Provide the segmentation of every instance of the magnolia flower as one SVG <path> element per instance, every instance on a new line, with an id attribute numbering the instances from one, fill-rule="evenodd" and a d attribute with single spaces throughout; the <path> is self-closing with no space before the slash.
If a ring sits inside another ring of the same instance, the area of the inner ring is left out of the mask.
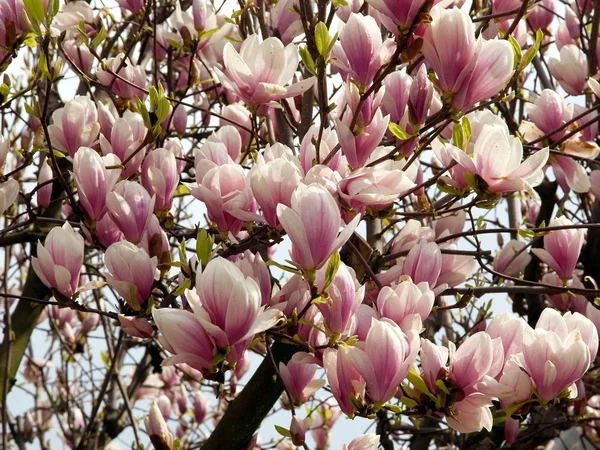
<path id="1" fill-rule="evenodd" d="M 407 326 L 403 326 L 403 322 L 408 318 L 415 314 L 419 315 L 421 321 L 425 321 L 429 315 L 433 307 L 435 296 L 426 283 L 422 282 L 417 285 L 410 280 L 406 280 L 393 287 L 384 286 L 377 297 L 377 308 L 381 316 L 388 318 L 393 321 L 405 330 Z"/>
<path id="2" fill-rule="evenodd" d="M 152 215 L 155 201 L 155 196 L 151 197 L 145 189 L 138 183 L 125 180 L 116 184 L 113 191 L 108 194 L 107 199 L 107 203 L 108 213 L 119 230 L 121 230 L 127 240 L 134 243 L 140 242 Z"/>
<path id="3" fill-rule="evenodd" d="M 285 383 L 287 390 L 291 396 L 290 401 L 296 405 L 300 405 L 307 401 L 314 393 L 324 385 L 325 380 L 314 379 L 319 362 L 317 358 L 305 352 L 299 352 L 294 355 L 288 364 L 279 363 L 279 371 L 283 382 Z"/>
<path id="4" fill-rule="evenodd" d="M 339 41 L 334 47 L 332 53 L 333 58 L 332 62 L 336 66 L 344 73 L 348 74 L 352 78 L 359 84 L 364 85 L 369 85 L 373 80 L 382 63 L 382 43 L 381 32 L 374 18 L 360 14 L 351 14 L 347 23 L 343 25 L 339 37 Z"/>
<path id="5" fill-rule="evenodd" d="M 82 236 L 73 230 L 69 222 L 65 222 L 63 226 L 52 228 L 45 239 L 44 246 L 39 240 L 37 247 L 37 257 L 33 257 L 31 263 L 34 270 L 42 282 L 49 288 L 55 289 L 64 296 L 71 298 L 77 289 L 84 256 L 84 241 Z"/>
<path id="6" fill-rule="evenodd" d="M 566 229 L 562 230 L 553 230 L 544 236 L 544 249 L 532 249 L 532 251 L 540 260 L 548 265 L 551 269 L 555 271 L 560 278 L 566 280 L 572 278 L 584 242 L 585 232 L 583 229 Z M 567 227 L 574 225 L 568 218 L 561 216 L 550 221 L 549 226 L 554 227 L 562 226 Z"/>
<path id="7" fill-rule="evenodd" d="M 100 126 L 96 108 L 94 104 L 88 97 L 78 96 L 74 100 L 67 102 L 64 107 L 56 110 L 52 115 L 53 124 L 48 127 L 52 145 L 56 148 L 67 153 L 73 158 L 80 147 L 92 147 L 97 143 L 96 139 L 100 130 Z"/>
<path id="8" fill-rule="evenodd" d="M 353 269 L 340 262 L 338 269 L 331 283 L 325 290 L 327 294 L 325 302 L 316 304 L 323 316 L 327 329 L 333 333 L 344 334 L 348 329 L 351 323 L 352 318 L 363 300 L 364 296 L 365 287 L 360 285 L 357 280 Z M 326 265 L 317 271 L 315 279 L 315 284 L 321 291 L 325 285 L 327 265 Z"/>
<path id="9" fill-rule="evenodd" d="M 569 326 L 570 317 L 565 315 L 563 318 L 557 311 L 546 307 L 538 320 L 535 330 L 528 328 L 524 336 L 524 367 L 531 379 L 540 398 L 547 402 L 554 399 L 567 388 L 571 387 L 571 396 L 576 396 L 577 392 L 574 383 L 578 381 L 588 369 L 593 356 L 588 343 L 584 340 L 582 332 L 579 327 Z M 588 319 L 582 316 L 580 320 L 589 335 L 597 350 L 598 335 L 592 322 Z"/>
<path id="10" fill-rule="evenodd" d="M 420 345 L 419 331 L 412 329 L 405 333 L 394 323 L 386 319 L 379 320 L 373 319 L 372 324 L 365 341 L 350 349 L 348 355 L 353 365 L 365 381 L 369 397 L 374 402 L 386 402 L 394 396 L 400 384 L 407 376 L 417 356 Z"/>
<path id="11" fill-rule="evenodd" d="M 136 97 L 142 100 L 146 97 L 147 78 L 143 67 L 139 65 L 134 65 L 129 59 L 123 63 L 125 55 L 121 53 L 115 57 L 108 60 L 105 65 L 107 67 L 106 71 L 102 66 L 98 71 L 97 76 L 99 82 L 106 86 L 112 86 L 112 90 L 114 94 L 133 101 Z M 119 75 L 119 79 L 114 75 Z"/>
<path id="12" fill-rule="evenodd" d="M 565 45 L 560 50 L 560 59 L 550 58 L 549 63 L 549 68 L 550 72 L 558 81 L 560 85 L 568 94 L 575 95 L 580 95 L 585 87 L 588 76 L 588 67 L 585 55 L 576 45 Z"/>
<path id="13" fill-rule="evenodd" d="M 330 256 L 346 242 L 360 221 L 360 217 L 356 216 L 339 234 L 341 218 L 339 209 L 332 195 L 323 187 L 317 184 L 312 184 L 308 186 L 301 184 L 293 193 L 290 207 L 281 204 L 277 205 L 277 216 L 282 226 L 289 236 L 292 243 L 291 256 L 293 261 L 305 270 L 318 269 L 327 261 Z"/>
<path id="14" fill-rule="evenodd" d="M 121 172 L 121 169 L 106 169 L 106 165 L 118 165 L 120 162 L 117 156 L 112 154 L 107 156 L 103 160 L 95 150 L 87 147 L 81 147 L 76 154 L 73 160 L 73 171 L 77 189 L 78 196 L 82 206 L 89 218 L 94 221 L 100 220 L 104 215 L 107 209 L 106 205 L 108 193 L 112 190 Z"/>
<path id="15" fill-rule="evenodd" d="M 186 296 L 195 313 L 197 318 L 218 346 L 224 349 L 239 343 L 248 344 L 250 339 L 256 334 L 264 331 L 275 325 L 281 316 L 281 312 L 277 310 L 267 309 L 262 305 L 262 299 L 260 287 L 254 279 L 245 275 L 234 263 L 223 258 L 219 257 L 210 261 L 203 272 L 197 275 L 195 291 L 186 290 Z M 242 351 L 237 355 L 237 359 L 241 358 Z"/>
<path id="16" fill-rule="evenodd" d="M 478 102 L 496 95 L 505 86 L 512 76 L 514 59 L 512 47 L 508 41 L 495 39 L 485 40 L 481 37 L 475 41 L 475 26 L 468 14 L 457 7 L 448 10 L 438 6 L 431 10 L 432 21 L 425 31 L 422 52 L 428 65 L 435 71 L 441 89 L 451 95 L 451 105 L 456 109 L 465 111 Z"/>
<path id="17" fill-rule="evenodd" d="M 379 13 L 379 18 L 388 30 L 395 34 L 399 34 L 411 26 L 414 22 L 417 15 L 425 3 L 425 0 L 369 0 L 367 3 Z"/>
<path id="18" fill-rule="evenodd" d="M 144 418 L 144 422 L 146 429 L 146 431 L 153 445 L 157 449 L 172 449 L 174 444 L 173 436 L 168 427 L 162 414 L 157 402 L 154 401 L 150 409 L 149 415 Z"/>
<path id="19" fill-rule="evenodd" d="M 38 180 L 37 201 L 38 205 L 46 208 L 50 205 L 53 187 L 53 183 L 49 181 L 51 181 L 54 176 L 52 168 L 48 163 L 47 157 L 42 164 L 40 168 L 38 176 Z"/>
<path id="20" fill-rule="evenodd" d="M 108 270 L 105 274 L 108 284 L 116 290 L 134 310 L 138 310 L 148 299 L 152 290 L 156 270 L 158 262 L 156 257 L 150 258 L 146 252 L 141 248 L 127 241 L 123 240 L 113 244 L 107 249 L 103 259 Z"/>
<path id="21" fill-rule="evenodd" d="M 527 251 L 522 250 L 528 246 L 524 241 L 520 241 L 515 239 L 503 246 L 494 259 L 493 266 L 494 271 L 502 273 L 508 276 L 515 277 L 522 273 L 531 260 L 531 256 Z"/>
<path id="22" fill-rule="evenodd" d="M 408 191 L 416 185 L 399 169 L 391 170 L 387 170 L 377 167 L 362 168 L 350 173 L 339 183 L 338 187 L 339 195 L 345 202 L 349 206 L 360 214 L 362 214 L 369 208 L 378 211 L 386 208 L 394 203 L 400 195 Z"/>
<path id="23" fill-rule="evenodd" d="M 456 162 L 468 173 L 477 176 L 476 182 L 478 189 L 492 193 L 512 192 L 527 189 L 540 183 L 544 177 L 542 169 L 548 160 L 549 152 L 547 148 L 538 151 L 528 159 L 521 163 L 523 152 L 522 144 L 519 138 L 511 136 L 503 129 L 499 127 L 484 125 L 482 130 L 475 144 L 472 158 L 463 151 L 453 146 L 446 147 Z"/>
<path id="24" fill-rule="evenodd" d="M 257 34 L 252 34 L 243 42 L 239 54 L 229 41 L 225 46 L 223 54 L 223 60 L 224 70 L 214 69 L 222 84 L 250 104 L 262 104 L 295 96 L 304 92 L 312 87 L 315 81 L 314 77 L 285 87 L 296 71 L 299 61 L 299 56 L 295 45 L 289 44 L 286 48 L 278 38 L 268 38 L 261 43 Z"/>

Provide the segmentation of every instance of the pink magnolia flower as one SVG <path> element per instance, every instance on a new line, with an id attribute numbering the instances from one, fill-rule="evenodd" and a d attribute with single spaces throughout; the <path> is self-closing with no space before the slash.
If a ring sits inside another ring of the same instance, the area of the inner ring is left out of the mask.
<path id="1" fill-rule="evenodd" d="M 407 192 L 416 185 L 400 169 L 386 170 L 379 167 L 364 167 L 350 173 L 339 183 L 338 187 L 340 198 L 351 208 L 361 215 L 369 208 L 376 211 L 382 210 L 392 205 L 403 193 Z"/>
<path id="2" fill-rule="evenodd" d="M 428 242 L 433 241 L 436 237 L 433 230 L 430 227 L 422 226 L 420 222 L 410 218 L 395 238 L 392 245 L 390 252 L 395 253 L 411 250 L 414 246 L 419 244 L 422 239 Z"/>
<path id="3" fill-rule="evenodd" d="M 353 364 L 365 381 L 368 392 L 369 398 L 375 402 L 385 403 L 394 396 L 400 384 L 407 376 L 417 356 L 420 345 L 420 339 L 416 330 L 411 329 L 405 333 L 393 322 L 386 319 L 379 320 L 373 319 L 372 324 L 365 341 L 350 349 L 348 355 Z"/>
<path id="4" fill-rule="evenodd" d="M 129 242 L 124 240 L 113 244 L 107 249 L 104 258 L 104 262 L 108 270 L 105 274 L 108 284 L 115 289 L 134 310 L 140 310 L 141 306 L 145 304 L 151 294 L 158 262 L 156 257 L 151 258 L 144 250 Z"/>
<path id="5" fill-rule="evenodd" d="M 409 76 L 404 69 L 393 72 L 385 78 L 383 83 L 385 87 L 386 94 L 382 101 L 382 107 L 384 112 L 390 116 L 390 121 L 404 127 L 408 121 L 407 110 L 408 103 L 413 80 L 411 76 Z"/>
<path id="6" fill-rule="evenodd" d="M 525 106 L 530 118 L 537 128 L 544 134 L 548 133 L 562 126 L 566 122 L 572 119 L 574 112 L 574 105 L 566 105 L 563 97 L 555 91 L 550 89 L 545 89 L 539 97 L 531 104 Z M 550 136 L 550 140 L 557 140 L 563 137 L 568 131 L 564 130 Z"/>
<path id="7" fill-rule="evenodd" d="M 356 276 L 353 269 L 340 262 L 338 269 L 331 283 L 325 290 L 326 294 L 325 301 L 317 304 L 318 310 L 322 313 L 326 327 L 330 332 L 342 335 L 348 332 L 353 317 L 363 300 L 365 288 L 356 280 Z M 327 265 L 325 265 L 316 272 L 315 284 L 321 292 L 324 287 Z"/>
<path id="8" fill-rule="evenodd" d="M 434 88 L 433 84 L 429 79 L 427 75 L 427 68 L 423 63 L 414 78 L 410 88 L 408 105 L 411 123 L 418 124 L 422 124 L 425 122 L 434 98 Z"/>
<path id="9" fill-rule="evenodd" d="M 529 12 L 527 16 L 527 22 L 530 26 L 532 30 L 547 29 L 553 22 L 555 15 L 555 0 L 542 0 L 540 3 L 535 5 Z"/>
<path id="10" fill-rule="evenodd" d="M 385 90 L 381 88 L 376 95 L 371 94 L 358 112 L 358 118 L 355 132 L 350 127 L 360 97 L 357 86 L 346 82 L 345 87 L 344 105 L 339 108 L 343 113 L 343 117 L 335 120 L 337 134 L 342 152 L 351 167 L 356 168 L 364 166 L 373 152 L 379 145 L 388 128 L 389 116 L 384 117 L 380 107 Z"/>
<path id="11" fill-rule="evenodd" d="M 293 193 L 290 207 L 281 204 L 277 205 L 277 215 L 280 222 L 292 242 L 291 256 L 293 261 L 305 270 L 319 269 L 327 260 L 330 256 L 346 242 L 360 221 L 360 216 L 355 217 L 339 234 L 341 219 L 340 211 L 332 195 L 322 186 L 315 184 L 308 186 L 301 184 Z"/>
<path id="12" fill-rule="evenodd" d="M 311 168 L 317 164 L 317 151 L 316 151 L 320 129 L 318 125 L 311 126 L 302 140 L 300 147 L 300 160 L 304 173 L 307 175 Z M 322 162 L 338 144 L 338 139 L 335 131 L 328 127 L 323 129 L 319 149 L 319 158 Z M 327 167 L 334 171 L 343 172 L 346 161 L 341 152 L 338 150 L 327 164 Z"/>
<path id="13" fill-rule="evenodd" d="M 209 216 L 216 224 L 220 231 L 238 233 L 241 229 L 245 220 L 252 220 L 253 215 L 248 219 L 244 213 L 253 212 L 257 209 L 243 169 L 240 165 L 226 164 L 221 166 L 216 166 L 209 170 L 197 184 L 188 186 L 192 195 L 206 204 Z M 238 219 L 240 215 L 243 220 Z"/>
<path id="14" fill-rule="evenodd" d="M 588 67 L 586 58 L 582 51 L 575 45 L 564 45 L 560 50 L 560 59 L 554 58 L 550 58 L 549 63 L 549 68 L 550 72 L 558 81 L 560 85 L 568 94 L 575 95 L 580 95 L 585 87 L 588 76 Z"/>
<path id="15" fill-rule="evenodd" d="M 370 6 L 380 13 L 379 18 L 388 30 L 395 34 L 398 34 L 412 26 L 417 15 L 425 3 L 425 0 L 368 0 Z"/>
<path id="16" fill-rule="evenodd" d="M 511 356 L 523 352 L 523 336 L 528 325 L 522 318 L 512 316 L 507 311 L 491 319 L 485 331 L 493 339 L 500 338 L 503 347 L 505 363 L 509 360 Z"/>
<path id="17" fill-rule="evenodd" d="M 121 172 L 121 169 L 106 169 L 106 165 L 118 165 L 121 161 L 114 155 L 106 156 L 103 160 L 96 151 L 88 147 L 81 147 L 76 154 L 73 160 L 73 171 L 79 199 L 88 217 L 93 221 L 98 221 L 103 217 L 107 209 L 106 205 L 108 193 L 112 190 Z"/>
<path id="18" fill-rule="evenodd" d="M 109 214 L 104 214 L 101 219 L 97 221 L 96 226 L 96 235 L 99 241 L 106 247 L 110 246 L 114 243 L 119 241 L 125 237 L 122 232 L 117 226 Z"/>
<path id="19" fill-rule="evenodd" d="M 336 11 L 336 15 L 344 22 L 348 21 L 352 13 L 358 13 L 363 5 L 365 0 L 351 0 L 346 2 L 346 5 L 342 5 L 338 7 Z"/>
<path id="20" fill-rule="evenodd" d="M 526 250 L 522 250 L 528 245 L 523 241 L 515 240 L 510 241 L 504 246 L 503 246 L 494 259 L 493 266 L 494 271 L 499 272 L 512 277 L 516 277 L 523 272 L 531 260 L 531 255 Z"/>
<path id="21" fill-rule="evenodd" d="M 387 318 L 393 321 L 403 330 L 407 330 L 407 326 L 403 324 L 406 319 L 417 313 L 423 323 L 426 320 L 430 313 L 434 304 L 435 296 L 426 283 L 415 284 L 410 280 L 406 280 L 393 287 L 384 286 L 377 298 L 377 308 L 381 317 Z"/>
<path id="22" fill-rule="evenodd" d="M 431 10 L 432 21 L 425 32 L 422 52 L 428 65 L 434 70 L 438 78 L 440 87 L 446 93 L 451 94 L 451 105 L 458 110 L 465 111 L 478 102 L 493 96 L 501 90 L 512 77 L 514 57 L 511 45 L 505 40 L 492 40 L 475 39 L 475 26 L 468 14 L 457 8 L 447 9 L 437 6 Z"/>
<path id="23" fill-rule="evenodd" d="M 341 450 L 377 450 L 379 446 L 380 436 L 373 433 L 361 435 L 351 441 L 348 446 L 343 445 Z"/>
<path id="24" fill-rule="evenodd" d="M 204 395 L 201 390 L 198 389 L 194 394 L 193 401 L 193 408 L 194 418 L 196 422 L 200 424 L 204 422 L 209 410 L 209 405 L 208 401 Z"/>
<path id="25" fill-rule="evenodd" d="M 40 186 L 36 193 L 37 195 L 37 202 L 39 206 L 46 207 L 50 206 L 52 191 L 53 183 L 49 181 L 54 177 L 52 169 L 48 163 L 48 159 L 45 159 L 40 168 L 38 178 L 38 186 Z"/>
<path id="26" fill-rule="evenodd" d="M 130 316 L 126 316 L 122 314 L 119 314 L 118 318 L 123 331 L 131 336 L 146 339 L 152 336 L 153 330 L 151 323 L 146 319 L 140 317 Z"/>
<path id="27" fill-rule="evenodd" d="M 461 389 L 466 390 L 474 385 L 487 375 L 494 363 L 495 354 L 492 339 L 488 333 L 482 332 L 478 332 L 468 337 L 454 353 L 452 350 L 452 345 L 449 358 L 450 362 L 449 378 Z"/>
<path id="28" fill-rule="evenodd" d="M 100 113 L 106 117 L 106 123 L 104 127 L 111 130 L 110 136 L 100 135 L 100 147 L 104 155 L 115 154 L 121 162 L 127 161 L 123 173 L 123 177 L 128 177 L 136 172 L 141 167 L 146 151 L 146 146 L 142 146 L 147 132 L 143 119 L 140 114 L 127 110 L 121 119 L 108 116 L 109 112 Z"/>
<path id="29" fill-rule="evenodd" d="M 63 226 L 52 228 L 45 239 L 44 246 L 39 240 L 37 247 L 37 257 L 32 257 L 32 267 L 44 285 L 57 291 L 65 297 L 72 297 L 77 289 L 84 256 L 84 241 L 82 236 L 73 230 L 69 222 L 65 222 Z"/>
<path id="30" fill-rule="evenodd" d="M 582 229 L 567 229 L 551 231 L 544 237 L 544 249 L 532 249 L 532 252 L 543 262 L 556 272 L 559 277 L 565 280 L 572 278 L 585 238 L 585 231 Z M 574 224 L 567 218 L 563 216 L 551 220 L 549 226 L 570 226 Z"/>
<path id="31" fill-rule="evenodd" d="M 413 246 L 403 263 L 401 273 L 410 276 L 413 282 L 417 284 L 422 282 L 426 282 L 432 288 L 436 287 L 441 270 L 442 262 L 442 255 L 437 244 L 433 242 L 428 242 L 422 238 L 417 246 Z"/>
<path id="32" fill-rule="evenodd" d="M 469 433 L 481 431 L 484 427 L 487 431 L 491 431 L 493 424 L 493 416 L 489 407 L 492 406 L 492 397 L 475 392 L 452 406 L 453 416 L 446 416 L 446 421 L 451 428 L 461 433 Z"/>
<path id="33" fill-rule="evenodd" d="M 97 111 L 95 105 L 88 97 L 78 96 L 74 100 L 67 102 L 63 108 L 58 109 L 53 113 L 52 118 L 53 124 L 48 127 L 49 132 L 52 144 L 55 148 L 67 153 L 73 158 L 80 147 L 92 147 L 97 143 L 97 139 L 100 128 L 98 121 Z"/>
<path id="34" fill-rule="evenodd" d="M 522 354 L 516 354 L 507 360 L 504 366 L 503 371 L 498 381 L 497 392 L 502 409 L 507 410 L 531 398 L 533 391 L 533 387 L 532 382 L 528 374 L 523 369 L 524 363 Z"/>
<path id="35" fill-rule="evenodd" d="M 251 339 L 254 335 L 270 328 L 278 322 L 281 316 L 281 312 L 273 309 L 267 309 L 263 306 L 260 288 L 257 282 L 252 278 L 247 276 L 233 263 L 223 258 L 219 257 L 210 261 L 203 272 L 197 275 L 196 284 L 196 292 L 188 290 L 186 295 L 198 319 L 220 348 L 224 349 L 242 342 L 247 346 L 247 340 Z"/>
<path id="36" fill-rule="evenodd" d="M 153 319 L 161 334 L 159 340 L 164 348 L 174 355 L 165 359 L 162 364 L 166 366 L 184 363 L 206 375 L 212 367 L 212 361 L 217 353 L 217 349 L 210 336 L 193 313 L 185 310 L 166 308 L 157 309 L 153 307 L 152 312 Z"/>
<path id="37" fill-rule="evenodd" d="M 302 22 L 299 13 L 293 8 L 297 4 L 297 0 L 283 0 L 278 2 L 271 10 L 270 15 L 273 28 L 277 30 L 284 45 L 288 45 L 290 43 L 297 37 L 304 33 Z"/>
<path id="38" fill-rule="evenodd" d="M 365 382 L 362 378 L 360 373 L 352 363 L 349 354 L 353 350 L 349 347 L 345 346 L 339 346 L 337 350 L 330 348 L 326 349 L 323 356 L 323 365 L 328 382 L 332 392 L 338 403 L 341 410 L 348 416 L 353 416 L 356 409 L 350 400 L 350 396 L 361 399 L 364 398 Z"/>
<path id="39" fill-rule="evenodd" d="M 528 159 L 522 163 L 523 149 L 520 139 L 509 135 L 505 130 L 499 127 L 484 125 L 480 135 L 475 144 L 472 158 L 463 151 L 453 146 L 448 147 L 451 155 L 466 172 L 478 176 L 484 183 L 478 188 L 491 193 L 509 192 L 527 189 L 538 184 L 544 178 L 542 169 L 548 160 L 549 154 L 548 147 L 538 151 Z"/>
<path id="40" fill-rule="evenodd" d="M 359 84 L 365 86 L 370 85 L 382 64 L 382 39 L 380 30 L 376 22 L 372 17 L 359 14 L 351 14 L 347 23 L 343 25 L 339 35 L 339 40 L 332 50 L 333 64 Z"/>
<path id="41" fill-rule="evenodd" d="M 258 283 L 261 291 L 262 305 L 266 305 L 270 303 L 272 289 L 271 280 L 271 276 L 267 266 L 262 258 L 260 251 L 253 254 L 248 250 L 243 253 L 243 257 L 238 258 L 234 262 L 246 277 L 251 277 Z"/>
<path id="42" fill-rule="evenodd" d="M 65 40 L 63 48 L 65 52 L 79 70 L 88 76 L 92 75 L 92 69 L 95 59 L 87 45 L 84 44 L 78 39 Z"/>
<path id="43" fill-rule="evenodd" d="M 247 110 L 245 106 L 239 103 L 235 103 L 227 105 L 222 108 L 219 122 L 221 127 L 227 125 L 234 126 L 238 131 L 242 139 L 243 146 L 245 147 L 249 144 L 251 136 L 252 124 L 249 111 Z"/>
<path id="44" fill-rule="evenodd" d="M 282 158 L 266 162 L 262 155 L 258 155 L 256 163 L 250 171 L 249 175 L 252 192 L 257 202 L 263 211 L 264 219 L 271 227 L 280 229 L 281 225 L 277 217 L 277 206 L 280 204 L 290 207 L 291 203 L 292 194 L 302 181 L 303 176 L 302 171 L 297 161 L 291 162 Z"/>
<path id="45" fill-rule="evenodd" d="M 177 162 L 174 154 L 168 150 L 163 148 L 159 148 L 152 151 L 145 157 L 142 169 L 141 183 L 148 192 L 154 194 L 156 198 L 154 208 L 157 210 L 170 210 L 172 205 L 173 197 L 179 181 L 179 175 L 177 171 Z"/>
<path id="46" fill-rule="evenodd" d="M 108 60 L 105 65 L 108 69 L 99 68 L 97 75 L 99 82 L 106 86 L 112 86 L 112 90 L 114 94 L 126 99 L 133 100 L 137 97 L 143 101 L 146 97 L 145 90 L 147 86 L 147 78 L 143 66 L 135 65 L 129 60 L 125 60 L 125 64 L 122 64 L 125 55 L 121 53 L 115 57 Z M 119 75 L 118 79 L 115 75 Z"/>
<path id="47" fill-rule="evenodd" d="M 239 54 L 230 42 L 226 43 L 223 54 L 224 71 L 214 68 L 221 83 L 249 104 L 257 105 L 292 97 L 302 93 L 311 88 L 315 81 L 314 77 L 285 87 L 296 71 L 299 61 L 299 57 L 296 47 L 290 43 L 286 48 L 278 38 L 268 38 L 261 43 L 258 35 L 253 34 L 243 42 Z"/>
<path id="48" fill-rule="evenodd" d="M 540 398 L 544 401 L 551 401 L 567 388 L 571 387 L 571 395 L 576 395 L 576 389 L 573 385 L 586 373 L 591 361 L 591 354 L 590 347 L 583 338 L 583 332 L 577 327 L 569 326 L 567 322 L 568 317 L 563 317 L 555 310 L 546 308 L 542 313 L 534 330 L 527 329 L 524 338 L 524 347 L 523 351 L 525 368 L 531 379 Z M 595 337 L 597 350 L 597 332 L 590 320 L 583 317 L 582 321 L 589 321 L 594 331 L 589 331 L 591 338 Z"/>
<path id="49" fill-rule="evenodd" d="M 173 436 L 168 427 L 162 414 L 157 402 L 155 400 L 150 408 L 150 412 L 148 416 L 144 417 L 144 422 L 147 433 L 154 447 L 158 449 L 172 449 L 174 444 Z"/>
<path id="50" fill-rule="evenodd" d="M 294 355 L 288 364 L 279 363 L 279 370 L 282 380 L 291 396 L 290 401 L 296 405 L 300 405 L 304 403 L 319 389 L 325 384 L 325 380 L 314 379 L 319 362 L 317 358 L 305 352 L 299 352 Z"/>
<path id="51" fill-rule="evenodd" d="M 436 381 L 441 378 L 445 377 L 447 370 L 446 366 L 448 361 L 449 353 L 448 348 L 437 345 L 430 341 L 431 340 L 421 338 L 421 348 L 419 356 L 421 364 L 421 374 L 428 388 L 433 392 L 438 392 L 438 388 L 436 385 Z"/>
<path id="52" fill-rule="evenodd" d="M 144 8 L 145 4 L 143 0 L 117 0 L 117 1 L 121 7 L 122 8 L 132 13 L 133 14 L 137 14 Z"/>
<path id="53" fill-rule="evenodd" d="M 115 224 L 123 233 L 126 239 L 133 243 L 139 243 L 152 215 L 155 199 L 155 197 L 151 197 L 148 193 L 140 184 L 130 181 L 125 180 L 116 184 L 113 191 L 108 194 L 107 199 L 107 203 L 108 213 Z"/>

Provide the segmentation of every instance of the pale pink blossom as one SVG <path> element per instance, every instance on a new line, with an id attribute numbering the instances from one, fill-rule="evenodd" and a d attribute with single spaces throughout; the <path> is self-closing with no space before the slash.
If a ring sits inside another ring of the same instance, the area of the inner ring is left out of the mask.
<path id="1" fill-rule="evenodd" d="M 322 186 L 315 184 L 308 186 L 301 184 L 293 193 L 290 207 L 281 204 L 277 205 L 277 216 L 283 228 L 288 234 L 292 243 L 291 256 L 293 261 L 305 270 L 318 269 L 326 262 L 328 258 L 346 242 L 358 224 L 360 217 L 356 217 L 339 233 L 341 221 L 340 211 L 332 195 Z"/>
<path id="2" fill-rule="evenodd" d="M 37 257 L 33 257 L 31 264 L 36 273 L 44 285 L 55 290 L 64 296 L 70 298 L 75 292 L 79 284 L 79 279 L 84 257 L 84 241 L 82 236 L 73 230 L 69 222 L 65 222 L 63 226 L 52 228 L 45 239 L 44 246 L 39 240 L 37 247 Z"/>
<path id="3" fill-rule="evenodd" d="M 585 231 L 582 229 L 566 229 L 562 230 L 553 230 L 544 236 L 544 249 L 532 249 L 532 252 L 543 262 L 556 272 L 559 277 L 565 280 L 572 278 L 585 238 Z M 549 227 L 558 226 L 570 227 L 573 224 L 567 217 L 561 216 L 550 221 Z"/>
<path id="4" fill-rule="evenodd" d="M 257 34 L 253 34 L 245 39 L 238 53 L 230 42 L 225 44 L 223 56 L 223 71 L 215 68 L 218 77 L 222 84 L 250 104 L 263 104 L 299 95 L 312 87 L 315 81 L 314 77 L 286 86 L 296 71 L 299 61 L 298 52 L 294 44 L 289 44 L 286 48 L 278 38 L 268 38 L 262 42 Z"/>

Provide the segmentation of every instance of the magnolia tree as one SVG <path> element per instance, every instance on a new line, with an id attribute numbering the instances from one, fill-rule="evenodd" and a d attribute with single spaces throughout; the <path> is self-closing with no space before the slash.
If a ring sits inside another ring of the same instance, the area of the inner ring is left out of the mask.
<path id="1" fill-rule="evenodd" d="M 342 447 L 349 450 L 455 448 L 598 448 L 600 420 L 599 344 L 600 310 L 600 218 L 599 121 L 600 0 L 294 0 L 233 2 L 216 0 L 121 0 L 111 5 L 102 1 L 0 0 L 1 132 L 0 142 L 2 230 L 0 389 L 3 448 L 144 449 L 273 449 Z"/>

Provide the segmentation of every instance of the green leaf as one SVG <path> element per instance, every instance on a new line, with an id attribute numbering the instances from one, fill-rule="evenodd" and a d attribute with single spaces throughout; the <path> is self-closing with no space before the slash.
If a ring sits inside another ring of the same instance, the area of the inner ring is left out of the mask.
<path id="1" fill-rule="evenodd" d="M 541 30 L 537 30 L 536 35 L 536 40 L 534 44 L 528 49 L 526 51 L 523 55 L 521 60 L 519 64 L 519 71 L 523 70 L 532 62 L 536 55 L 539 51 L 543 37 L 543 33 Z"/>
<path id="2" fill-rule="evenodd" d="M 515 70 L 518 66 L 522 58 L 522 52 L 519 44 L 513 36 L 512 35 L 508 37 L 508 39 L 513 48 L 514 56 L 514 66 Z"/>
<path id="3" fill-rule="evenodd" d="M 411 138 L 412 136 L 410 135 L 396 123 L 390 123 L 388 127 L 389 129 L 395 137 L 402 141 L 405 141 Z"/>
<path id="4" fill-rule="evenodd" d="M 453 128 L 452 136 L 454 145 L 459 148 L 463 150 L 465 150 L 465 141 L 464 130 L 461 124 L 457 123 L 454 123 Z"/>
<path id="5" fill-rule="evenodd" d="M 339 268 L 340 262 L 340 257 L 339 252 L 335 252 L 331 257 L 328 263 L 325 274 L 325 282 L 323 287 L 322 292 L 326 290 L 332 283 Z"/>
<path id="6" fill-rule="evenodd" d="M 306 68 L 314 75 L 316 75 L 315 70 L 315 63 L 311 55 L 306 46 L 299 48 L 299 52 L 302 60 Z"/>
<path id="7" fill-rule="evenodd" d="M 190 288 L 191 286 L 191 279 L 187 278 L 182 284 L 178 286 L 176 290 L 172 294 L 177 297 L 178 296 L 182 295 L 185 291 L 185 290 Z"/>
<path id="8" fill-rule="evenodd" d="M 408 381 L 417 389 L 422 393 L 426 395 L 431 397 L 432 395 L 422 377 L 413 369 L 409 373 L 407 377 Z"/>
<path id="9" fill-rule="evenodd" d="M 187 263 L 188 259 L 187 256 L 186 247 L 185 249 L 186 241 L 184 237 L 181 242 L 179 246 L 179 251 L 180 261 L 183 263 Z"/>
<path id="10" fill-rule="evenodd" d="M 329 32 L 326 25 L 322 22 L 319 22 L 315 29 L 315 40 L 316 46 L 318 51 L 321 56 L 325 57 L 327 56 L 326 51 L 329 47 L 330 39 Z"/>
<path id="11" fill-rule="evenodd" d="M 97 47 L 105 40 L 107 36 L 106 30 L 102 25 L 100 29 L 92 41 L 90 45 L 92 49 L 93 49 Z"/>
<path id="12" fill-rule="evenodd" d="M 400 399 L 401 402 L 409 408 L 415 408 L 418 404 L 416 401 L 405 396 L 402 396 Z"/>
<path id="13" fill-rule="evenodd" d="M 197 257 L 204 268 L 210 259 L 214 242 L 214 237 L 209 235 L 205 229 L 201 229 L 198 233 L 196 240 L 196 251 Z"/>
<path id="14" fill-rule="evenodd" d="M 45 18 L 44 8 L 41 0 L 24 0 L 24 4 L 28 14 L 34 20 L 38 22 L 43 22 Z"/>
<path id="15" fill-rule="evenodd" d="M 463 131 L 463 135 L 465 142 L 467 146 L 471 139 L 472 133 L 471 125 L 469 119 L 465 116 L 461 119 L 461 123 Z"/>
<path id="16" fill-rule="evenodd" d="M 518 232 L 519 235 L 525 238 L 530 239 L 534 238 L 537 235 L 533 231 L 525 229 L 519 229 Z"/>
<path id="17" fill-rule="evenodd" d="M 157 107 L 156 108 L 155 113 L 157 117 L 157 122 L 158 124 L 162 124 L 167 118 L 169 114 L 170 106 L 170 104 L 166 97 L 162 96 L 158 101 Z"/>
<path id="18" fill-rule="evenodd" d="M 279 434 L 285 437 L 291 438 L 291 434 L 290 431 L 285 428 L 281 427 L 282 426 L 275 425 L 274 427 Z"/>

